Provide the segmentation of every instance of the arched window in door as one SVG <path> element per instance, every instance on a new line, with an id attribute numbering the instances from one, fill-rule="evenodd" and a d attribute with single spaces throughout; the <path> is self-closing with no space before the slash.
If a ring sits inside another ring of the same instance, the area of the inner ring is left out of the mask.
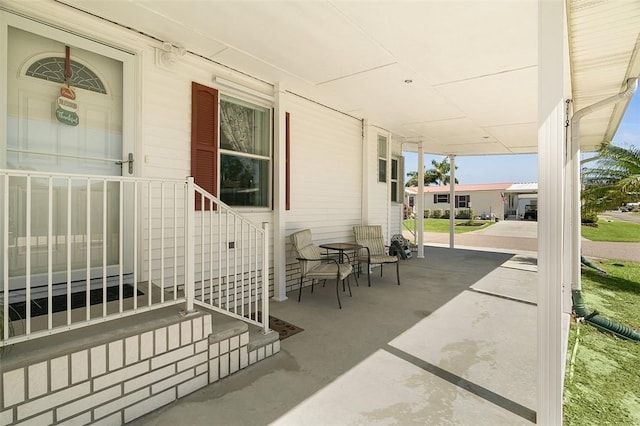
<path id="1" fill-rule="evenodd" d="M 29 76 L 59 83 L 65 83 L 65 57 L 48 57 L 37 60 L 27 68 L 26 75 Z M 70 86 L 95 92 L 105 94 L 107 93 L 105 86 L 98 76 L 90 69 L 86 66 L 75 61 L 71 60 L 71 66 L 72 76 L 69 82 Z"/>

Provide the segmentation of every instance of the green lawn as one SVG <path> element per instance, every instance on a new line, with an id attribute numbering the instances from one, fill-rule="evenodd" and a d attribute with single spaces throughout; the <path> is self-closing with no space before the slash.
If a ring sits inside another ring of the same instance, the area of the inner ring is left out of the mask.
<path id="1" fill-rule="evenodd" d="M 640 343 L 617 338 L 599 331 L 589 324 L 577 324 L 572 320 L 569 337 L 569 346 L 567 356 L 567 373 L 565 379 L 564 406 L 564 424 L 569 425 L 640 425 L 640 375 L 638 371 L 640 364 Z M 640 264 L 630 262 L 605 261 L 596 263 L 608 272 L 609 276 L 602 276 L 598 272 L 584 269 L 582 276 L 582 291 L 585 305 L 590 312 L 597 311 L 603 316 L 638 330 L 640 325 Z"/>
<path id="2" fill-rule="evenodd" d="M 424 219 L 424 232 L 433 232 L 448 233 L 450 228 L 450 223 L 449 219 Z M 456 220 L 455 234 L 457 234 L 469 232 L 485 228 L 495 223 L 487 220 L 476 220 L 472 221 L 474 224 L 478 224 L 478 226 L 463 226 L 471 221 L 465 220 Z M 405 224 L 405 229 L 409 229 L 413 232 L 415 223 L 413 219 L 403 221 Z"/>
<path id="3" fill-rule="evenodd" d="M 640 224 L 622 221 L 609 218 L 600 217 L 598 223 L 598 227 L 582 226 L 582 235 L 583 237 L 593 241 L 629 242 L 640 242 Z"/>

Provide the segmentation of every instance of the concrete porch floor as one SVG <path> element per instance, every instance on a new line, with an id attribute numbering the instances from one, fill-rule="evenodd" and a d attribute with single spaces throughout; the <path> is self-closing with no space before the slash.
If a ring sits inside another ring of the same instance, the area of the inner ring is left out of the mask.
<path id="1" fill-rule="evenodd" d="M 280 353 L 264 362 L 196 392 L 136 421 L 135 425 L 332 425 L 345 424 L 514 425 L 535 423 L 536 397 L 536 253 L 512 253 L 440 248 L 427 246 L 424 259 L 400 261 L 402 285 L 396 286 L 394 267 L 385 267 L 383 279 L 375 269 L 371 287 L 366 287 L 366 277 L 361 277 L 359 288 L 352 279 L 353 298 L 342 292 L 343 310 L 337 308 L 334 283 L 316 287 L 314 294 L 303 288 L 302 301 L 297 303 L 297 291 L 290 293 L 288 301 L 271 303 L 271 315 L 303 328 L 302 332 L 282 341 Z"/>

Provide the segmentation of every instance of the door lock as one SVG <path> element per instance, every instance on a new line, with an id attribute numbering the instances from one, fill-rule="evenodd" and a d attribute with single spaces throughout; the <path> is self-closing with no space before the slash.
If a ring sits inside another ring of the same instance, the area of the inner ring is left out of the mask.
<path id="1" fill-rule="evenodd" d="M 133 164 L 134 160 L 133 153 L 129 153 L 128 155 L 128 159 L 126 160 L 118 161 L 114 163 L 117 164 L 121 166 L 122 169 L 123 164 L 128 163 L 128 171 L 129 175 L 132 175 L 133 173 Z"/>

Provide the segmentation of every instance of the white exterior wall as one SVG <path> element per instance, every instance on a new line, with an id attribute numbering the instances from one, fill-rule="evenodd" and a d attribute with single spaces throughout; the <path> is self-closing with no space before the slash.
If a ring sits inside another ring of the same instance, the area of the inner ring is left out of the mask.
<path id="1" fill-rule="evenodd" d="M 367 213 L 362 212 L 364 187 L 368 187 L 368 223 L 381 224 L 387 238 L 392 221 L 394 230 L 400 226 L 396 216 L 401 217 L 401 203 L 391 219 L 388 184 L 377 183 L 377 133 L 384 133 L 388 138 L 390 152 L 392 139 L 388 132 L 370 125 L 366 131 L 371 137 L 365 139 L 371 146 L 367 151 L 367 179 L 364 183 L 362 121 L 358 119 L 289 93 L 284 93 L 286 109 L 290 114 L 291 160 L 291 210 L 285 212 L 285 234 L 309 227 L 318 243 L 333 241 L 353 241 L 352 227 L 362 223 Z M 134 175 L 138 177 L 173 179 L 183 179 L 191 174 L 191 85 L 193 81 L 206 86 L 215 87 L 214 76 L 241 81 L 249 81 L 246 75 L 190 54 L 177 57 L 175 63 L 168 67 L 156 64 L 156 48 L 161 47 L 161 42 L 53 2 L 39 3 L 36 9 L 22 2 L 8 0 L 2 3 L 13 10 L 79 35 L 130 52 L 135 64 L 135 78 L 124 81 L 136 93 L 133 103 L 124 104 L 125 127 L 133 128 L 134 148 Z M 267 222 L 273 224 L 273 211 L 269 208 L 241 208 L 237 210 L 255 223 Z M 270 249 L 271 261 L 282 261 L 290 265 L 292 256 L 287 242 L 284 258 Z M 254 81 L 251 88 L 265 92 L 273 89 L 267 84 Z M 140 227 L 140 251 L 147 250 L 144 228 Z M 229 92 L 220 87 L 220 93 L 243 98 L 242 94 Z M 285 167 L 274 160 L 271 167 Z M 391 151 L 387 162 L 390 169 Z M 173 247 L 165 247 L 170 254 Z M 199 213 L 194 220 L 199 224 Z"/>
<path id="2" fill-rule="evenodd" d="M 367 173 L 365 185 L 367 185 L 368 193 L 366 208 L 368 212 L 368 219 L 363 222 L 364 225 L 381 225 L 385 240 L 390 240 L 390 221 L 389 217 L 390 205 L 390 185 L 389 180 L 390 176 L 391 150 L 392 138 L 388 131 L 372 125 L 369 125 L 365 130 L 366 139 L 369 146 L 366 159 L 367 163 Z M 387 182 L 378 182 L 378 163 L 377 140 L 378 135 L 383 135 L 387 137 L 387 145 L 388 149 L 387 162 Z"/>
<path id="3" fill-rule="evenodd" d="M 359 160 L 362 156 L 361 133 L 361 122 L 356 119 L 288 93 L 287 104 L 290 115 L 290 210 L 285 213 L 287 234 L 306 228 L 311 229 L 315 240 L 319 242 L 340 241 L 353 241 L 352 226 L 360 224 L 361 188 L 362 167 Z"/>
<path id="4" fill-rule="evenodd" d="M 405 174 L 404 159 L 402 155 L 402 144 L 394 139 L 392 139 L 391 150 L 391 158 L 397 157 L 399 160 L 398 169 L 398 181 L 399 179 L 398 192 L 399 202 L 390 202 L 389 217 L 390 222 L 389 227 L 389 239 L 396 234 L 402 234 L 403 226 L 404 212 L 403 208 L 404 204 L 404 192 Z M 389 199 L 390 197 L 390 191 L 389 193 Z"/>
<path id="5" fill-rule="evenodd" d="M 291 94 L 287 94 L 287 110 L 290 114 L 290 210 L 285 212 L 286 235 L 304 229 L 310 229 L 316 244 L 353 241 L 352 227 L 361 223 L 362 186 L 362 152 L 361 121 Z M 286 287 L 289 292 L 299 284 L 298 265 L 295 252 L 288 239 L 285 243 L 286 271 Z"/>
<path id="6" fill-rule="evenodd" d="M 503 219 L 504 213 L 504 205 L 500 191 L 478 191 L 470 192 L 456 192 L 456 195 L 460 196 L 465 195 L 470 195 L 471 207 L 475 217 L 484 213 L 488 214 L 493 213 L 498 219 Z M 440 203 L 434 204 L 433 199 L 433 193 L 425 193 L 424 208 L 432 211 L 436 209 L 449 210 L 451 209 L 451 204 L 447 203 Z"/>

